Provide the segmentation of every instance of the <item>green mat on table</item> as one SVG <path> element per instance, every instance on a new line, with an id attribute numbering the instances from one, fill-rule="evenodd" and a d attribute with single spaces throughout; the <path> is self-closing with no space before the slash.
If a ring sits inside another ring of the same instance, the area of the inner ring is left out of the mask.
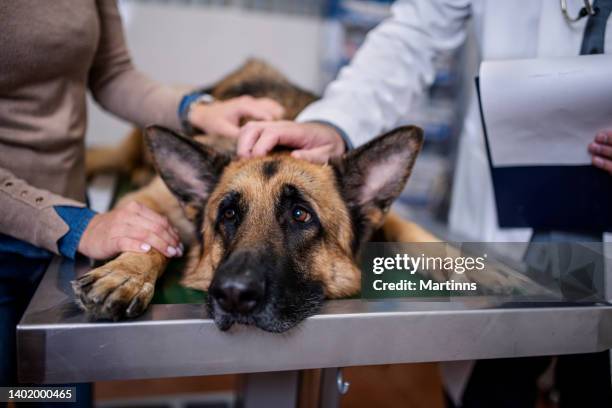
<path id="1" fill-rule="evenodd" d="M 172 259 L 161 278 L 157 280 L 155 293 L 151 303 L 156 304 L 176 304 L 199 303 L 204 303 L 206 299 L 206 292 L 184 287 L 180 283 L 180 281 L 186 260 L 184 257 L 180 259 Z M 137 188 L 127 177 L 120 177 L 117 182 L 111 206 L 112 207 L 121 197 Z"/>

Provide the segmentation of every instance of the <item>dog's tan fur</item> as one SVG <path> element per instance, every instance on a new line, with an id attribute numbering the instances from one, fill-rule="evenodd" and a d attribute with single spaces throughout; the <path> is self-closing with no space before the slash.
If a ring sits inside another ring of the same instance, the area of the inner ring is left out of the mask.
<path id="1" fill-rule="evenodd" d="M 154 172 L 150 155 L 145 146 L 141 130 L 135 128 L 116 146 L 88 148 L 86 152 L 86 176 L 89 181 L 93 176 L 107 173 L 120 175 L 129 177 L 132 183 L 137 186 L 144 186 L 151 181 L 154 176 Z"/>
<path id="2" fill-rule="evenodd" d="M 225 168 L 222 178 L 208 200 L 202 223 L 198 227 L 203 235 L 203 247 L 195 240 L 196 232 L 193 226 L 197 210 L 189 205 L 181 205 L 159 176 L 143 188 L 125 196 L 117 205 L 122 206 L 134 201 L 144 205 L 167 217 L 179 230 L 183 240 L 193 244 L 188 254 L 187 270 L 183 281 L 186 285 L 206 290 L 221 259 L 222 249 L 219 237 L 212 226 L 215 216 L 213 212 L 225 191 L 238 188 L 248 201 L 258 203 L 257 213 L 250 216 L 241 239 L 245 245 L 260 246 L 259 238 L 273 216 L 273 198 L 281 186 L 288 183 L 295 184 L 308 194 L 329 236 L 325 243 L 312 248 L 309 269 L 313 278 L 323 282 L 326 296 L 334 298 L 356 294 L 360 287 L 360 272 L 352 256 L 351 245 L 353 238 L 349 215 L 337 188 L 332 168 L 295 159 L 285 153 L 277 153 L 262 158 L 246 160 L 234 160 Z M 125 253 L 87 274 L 73 285 L 83 307 L 94 316 L 103 318 L 132 317 L 143 312 L 152 298 L 155 281 L 164 272 L 168 259 L 154 249 L 148 253 Z M 266 96 L 277 100 L 285 107 L 288 119 L 294 118 L 304 107 L 315 99 L 313 95 L 293 86 L 277 72 L 263 63 L 252 61 L 213 87 L 213 94 L 220 99 L 235 97 L 246 91 L 254 97 Z M 368 216 L 373 227 L 380 227 L 386 240 L 400 242 L 434 242 L 438 239 L 417 225 L 403 220 L 397 216 L 372 210 Z M 205 145 L 212 145 L 218 150 L 230 150 L 234 147 L 227 139 L 209 136 L 195 139 Z M 127 156 L 135 156 L 132 150 L 141 148 L 137 133 L 132 133 L 127 142 L 131 148 L 125 148 Z M 262 170 L 264 164 L 276 160 L 280 169 L 267 179 Z M 99 151 L 93 164 L 99 169 L 112 167 Z M 265 86 L 257 87 L 263 78 L 273 78 L 275 82 L 263 81 Z M 119 160 L 122 168 L 131 168 Z"/>

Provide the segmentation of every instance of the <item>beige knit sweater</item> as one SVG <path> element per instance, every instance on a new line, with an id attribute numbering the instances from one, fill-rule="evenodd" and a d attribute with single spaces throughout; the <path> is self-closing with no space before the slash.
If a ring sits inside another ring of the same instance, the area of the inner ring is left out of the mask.
<path id="1" fill-rule="evenodd" d="M 86 127 L 86 91 L 90 91 L 98 104 L 115 115 L 141 126 L 153 123 L 179 128 L 177 109 L 181 94 L 177 90 L 163 86 L 149 79 L 133 67 L 125 44 L 120 17 L 115 0 L 1 0 L 0 5 L 0 232 L 57 252 L 57 241 L 68 231 L 68 227 L 53 209 L 54 205 L 83 205 L 85 191 L 84 168 L 84 134 Z"/>

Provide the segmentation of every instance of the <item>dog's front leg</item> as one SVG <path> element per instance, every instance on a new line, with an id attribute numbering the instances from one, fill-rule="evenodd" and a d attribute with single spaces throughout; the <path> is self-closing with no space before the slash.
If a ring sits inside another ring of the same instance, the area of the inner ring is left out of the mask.
<path id="1" fill-rule="evenodd" d="M 96 269 L 90 271 L 72 283 L 78 304 L 93 318 L 118 320 L 125 317 L 131 318 L 139 315 L 145 311 L 153 296 L 156 282 L 163 272 L 168 262 L 167 258 L 155 249 L 151 249 L 148 253 L 126 252 Z M 120 207 L 135 201 L 162 215 L 170 216 L 181 212 L 176 201 L 159 178 L 145 187 L 127 195 L 116 205 Z"/>
<path id="2" fill-rule="evenodd" d="M 166 257 L 153 249 L 146 253 L 125 252 L 118 257 L 98 268 L 94 269 L 72 282 L 77 299 L 81 307 L 93 318 L 117 320 L 126 317 L 131 318 L 139 315 L 145 311 L 153 296 L 156 281 L 164 270 L 168 261 Z"/>
<path id="3" fill-rule="evenodd" d="M 403 219 L 394 212 L 390 212 L 385 218 L 382 230 L 384 237 L 387 242 L 409 243 L 440 243 L 441 241 L 435 236 L 415 223 Z M 435 280 L 441 282 L 447 280 L 448 276 L 443 271 L 432 271 L 431 274 Z M 440 245 L 433 245 L 432 248 L 439 249 Z"/>
<path id="4" fill-rule="evenodd" d="M 386 241 L 391 242 L 415 243 L 424 242 L 440 242 L 439 238 L 435 236 L 418 225 L 403 219 L 394 212 L 389 212 L 385 218 L 382 230 Z"/>

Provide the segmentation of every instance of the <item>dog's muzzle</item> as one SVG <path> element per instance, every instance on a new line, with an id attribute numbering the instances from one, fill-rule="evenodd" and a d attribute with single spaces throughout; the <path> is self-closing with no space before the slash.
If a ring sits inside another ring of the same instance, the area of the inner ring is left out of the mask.
<path id="1" fill-rule="evenodd" d="M 212 303 L 211 307 L 217 324 L 226 320 L 229 324 L 227 330 L 233 322 L 248 323 L 249 317 L 263 307 L 266 296 L 266 289 L 265 264 L 256 258 L 253 253 L 245 251 L 233 254 L 219 267 L 211 284 L 209 291 Z M 220 327 L 223 331 L 225 325 L 221 323 Z M 217 316 L 220 314 L 225 316 Z"/>

